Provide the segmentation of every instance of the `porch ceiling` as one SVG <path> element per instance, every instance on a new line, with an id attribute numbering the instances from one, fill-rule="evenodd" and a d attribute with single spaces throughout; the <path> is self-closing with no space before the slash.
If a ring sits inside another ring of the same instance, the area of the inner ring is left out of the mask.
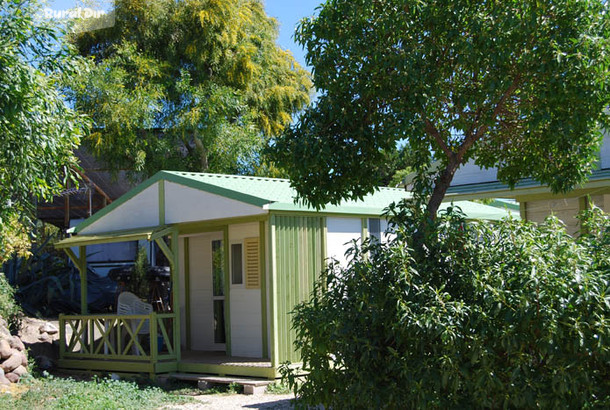
<path id="1" fill-rule="evenodd" d="M 170 226 L 165 225 L 163 226 L 154 227 L 132 230 L 118 231 L 92 235 L 76 235 L 62 240 L 56 243 L 55 247 L 59 249 L 69 248 L 79 246 L 85 246 L 97 244 L 118 242 L 122 242 L 138 240 L 146 240 L 151 241 L 169 234 L 174 229 Z"/>

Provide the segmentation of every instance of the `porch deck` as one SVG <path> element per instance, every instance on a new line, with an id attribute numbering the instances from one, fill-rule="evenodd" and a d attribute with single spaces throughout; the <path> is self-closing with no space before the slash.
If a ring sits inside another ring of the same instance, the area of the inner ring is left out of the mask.
<path id="1" fill-rule="evenodd" d="M 273 380 L 279 376 L 269 359 L 227 356 L 224 352 L 201 351 L 189 350 L 181 351 L 177 336 L 179 332 L 174 314 L 162 314 L 152 313 L 148 315 L 88 315 L 60 316 L 60 353 L 59 368 L 67 369 L 98 371 L 140 373 L 148 373 L 153 377 L 159 374 L 175 372 L 215 374 L 221 376 L 237 376 L 260 377 Z M 139 337 L 139 331 L 145 324 L 149 329 L 148 333 L 159 337 Z"/>
<path id="2" fill-rule="evenodd" d="M 273 367 L 269 359 L 231 356 L 227 356 L 224 352 L 186 350 L 182 352 L 181 359 L 178 364 L 179 371 L 189 373 L 210 373 L 222 376 L 229 375 L 238 376 L 263 377 L 269 379 L 274 379 L 280 376 Z"/>
<path id="3" fill-rule="evenodd" d="M 67 370 L 71 369 L 97 371 L 134 372 L 141 372 L 153 374 L 160 374 L 179 371 L 180 372 L 198 374 L 215 374 L 221 376 L 259 377 L 274 380 L 280 376 L 272 366 L 270 360 L 252 358 L 227 356 L 222 352 L 192 351 L 183 351 L 181 360 L 160 360 L 155 363 L 138 360 L 130 360 L 126 359 L 120 360 L 111 358 L 103 359 L 60 359 L 60 367 Z"/>
<path id="4" fill-rule="evenodd" d="M 271 368 L 271 361 L 267 359 L 246 357 L 228 356 L 223 352 L 187 350 L 183 350 L 181 360 L 182 363 L 202 363 L 218 365 L 252 367 L 267 368 Z"/>

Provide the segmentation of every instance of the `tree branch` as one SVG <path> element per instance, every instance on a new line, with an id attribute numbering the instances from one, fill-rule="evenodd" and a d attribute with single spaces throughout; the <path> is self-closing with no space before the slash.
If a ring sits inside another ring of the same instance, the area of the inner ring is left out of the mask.
<path id="1" fill-rule="evenodd" d="M 478 139 L 479 140 L 488 129 L 488 125 L 481 125 L 474 133 L 470 131 L 458 149 L 457 155 L 458 156 L 460 163 L 466 153 Z M 496 105 L 492 113 L 492 118 L 495 118 L 501 111 L 504 107 L 507 99 L 510 98 L 519 85 L 520 81 L 520 76 L 516 75 L 511 84 L 502 95 Z"/>
<path id="2" fill-rule="evenodd" d="M 442 150 L 450 159 L 454 154 L 450 149 L 446 143 L 442 138 L 437 128 L 421 113 L 422 117 L 424 117 L 425 129 L 426 132 L 433 137 Z"/>

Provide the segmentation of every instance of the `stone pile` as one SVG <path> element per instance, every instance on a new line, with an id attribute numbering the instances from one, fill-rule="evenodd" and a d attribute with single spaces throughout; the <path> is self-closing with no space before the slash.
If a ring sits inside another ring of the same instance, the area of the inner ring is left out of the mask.
<path id="1" fill-rule="evenodd" d="M 11 335 L 6 327 L 6 323 L 0 317 L 0 386 L 18 382 L 22 376 L 28 373 L 28 364 L 27 353 L 24 344 L 18 336 Z"/>

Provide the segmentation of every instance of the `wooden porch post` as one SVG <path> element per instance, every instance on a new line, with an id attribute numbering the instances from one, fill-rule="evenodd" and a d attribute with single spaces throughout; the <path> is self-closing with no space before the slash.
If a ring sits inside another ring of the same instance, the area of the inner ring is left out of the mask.
<path id="1" fill-rule="evenodd" d="M 171 234 L 171 246 L 173 262 L 171 268 L 172 289 L 173 297 L 173 312 L 175 316 L 173 325 L 174 337 L 174 342 L 177 362 L 181 360 L 181 337 L 180 326 L 181 322 L 180 317 L 180 305 L 179 260 L 179 241 L 178 230 L 174 229 Z"/>
<path id="2" fill-rule="evenodd" d="M 86 246 L 79 246 L 79 253 L 78 258 L 74 253 L 71 248 L 65 248 L 64 250 L 68 256 L 79 270 L 79 274 L 81 282 L 81 314 L 87 314 L 88 309 L 87 300 L 87 271 L 86 250 Z"/>
<path id="3" fill-rule="evenodd" d="M 276 225 L 275 215 L 272 214 L 270 218 L 270 275 L 269 280 L 270 286 L 270 290 L 269 294 L 270 298 L 269 304 L 271 311 L 271 321 L 270 325 L 271 329 L 271 340 L 269 341 L 271 344 L 271 364 L 274 371 L 279 365 L 279 349 L 278 326 L 278 320 L 277 305 L 278 301 L 277 296 L 277 277 L 276 254 Z"/>
<path id="4" fill-rule="evenodd" d="M 87 271 L 86 250 L 86 246 L 79 246 L 79 258 L 78 268 L 80 273 L 81 289 L 81 314 L 88 314 L 87 287 Z"/>

